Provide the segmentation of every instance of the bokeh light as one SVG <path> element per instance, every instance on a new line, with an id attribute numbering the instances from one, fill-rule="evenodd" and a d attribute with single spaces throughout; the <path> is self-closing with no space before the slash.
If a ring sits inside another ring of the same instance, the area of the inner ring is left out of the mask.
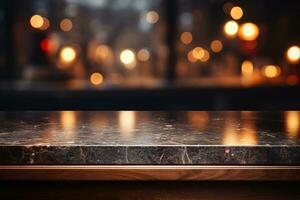
<path id="1" fill-rule="evenodd" d="M 232 20 L 230 21 L 228 21 L 224 26 L 224 31 L 227 36 L 231 38 L 235 36 L 236 36 L 237 32 L 238 34 L 239 27 L 238 23 Z"/>
<path id="2" fill-rule="evenodd" d="M 74 48 L 69 46 L 62 48 L 62 50 L 60 52 L 60 56 L 61 60 L 65 63 L 70 63 L 74 61 L 76 57 L 76 52 Z"/>
<path id="3" fill-rule="evenodd" d="M 209 61 L 210 57 L 210 53 L 205 49 L 204 50 L 204 54 L 202 58 L 200 58 L 201 63 L 202 62 L 206 62 Z"/>
<path id="4" fill-rule="evenodd" d="M 147 22 L 151 24 L 154 24 L 158 22 L 159 18 L 159 14 L 155 11 L 149 11 L 148 13 L 147 11 L 146 18 Z"/>
<path id="5" fill-rule="evenodd" d="M 122 51 L 120 55 L 120 59 L 122 63 L 126 64 L 130 64 L 130 63 L 134 62 L 135 56 L 133 51 L 128 49 L 126 49 Z"/>
<path id="6" fill-rule="evenodd" d="M 207 62 L 210 58 L 210 54 L 206 49 L 199 47 L 195 47 L 193 50 L 188 53 L 188 60 L 191 62 L 201 61 L 202 62 Z"/>
<path id="7" fill-rule="evenodd" d="M 263 66 L 263 71 L 264 75 L 268 78 L 273 78 L 277 77 L 281 74 L 281 70 L 279 66 L 273 65 L 268 65 L 264 67 Z"/>
<path id="8" fill-rule="evenodd" d="M 230 12 L 231 17 L 236 20 L 238 20 L 242 18 L 243 16 L 243 11 L 241 7 L 236 6 L 232 8 Z"/>
<path id="9" fill-rule="evenodd" d="M 195 47 L 192 52 L 193 53 L 193 57 L 200 60 L 204 55 L 204 49 L 200 47 Z"/>
<path id="10" fill-rule="evenodd" d="M 251 41 L 256 40 L 260 33 L 258 26 L 256 24 L 248 22 L 249 23 L 245 23 L 241 25 L 239 29 L 238 34 L 240 38 L 241 39 L 247 41 Z"/>
<path id="11" fill-rule="evenodd" d="M 197 58 L 194 57 L 194 55 L 193 50 L 190 50 L 187 55 L 187 59 L 192 63 L 193 63 L 197 62 Z"/>
<path id="12" fill-rule="evenodd" d="M 47 30 L 50 26 L 50 21 L 47 19 L 49 18 L 43 17 L 43 25 L 38 29 L 45 31 L 43 30 Z"/>
<path id="13" fill-rule="evenodd" d="M 52 49 L 52 43 L 50 39 L 44 39 L 40 42 L 40 46 L 41 50 L 47 53 L 49 53 Z"/>
<path id="14" fill-rule="evenodd" d="M 136 64 L 136 61 L 135 54 L 132 50 L 128 49 L 126 49 L 122 51 L 120 55 L 120 60 L 124 65 L 127 69 L 131 70 L 131 69 L 135 68 Z"/>
<path id="15" fill-rule="evenodd" d="M 193 40 L 193 37 L 191 33 L 189 32 L 183 32 L 180 37 L 182 43 L 186 45 L 190 44 Z"/>
<path id="16" fill-rule="evenodd" d="M 67 32 L 72 30 L 73 24 L 71 20 L 67 18 L 63 19 L 60 23 L 60 26 L 61 30 Z"/>
<path id="17" fill-rule="evenodd" d="M 252 62 L 248 60 L 247 60 L 243 62 L 241 67 L 241 71 L 243 76 L 248 77 L 252 76 L 254 71 L 254 66 Z"/>
<path id="18" fill-rule="evenodd" d="M 287 58 L 290 63 L 298 63 L 300 60 L 300 47 L 298 46 L 292 46 L 288 48 L 286 55 Z"/>
<path id="19" fill-rule="evenodd" d="M 33 28 L 40 29 L 42 26 L 43 28 L 44 22 L 44 18 L 40 15 L 36 15 L 38 14 L 34 15 L 30 18 L 30 23 Z"/>
<path id="20" fill-rule="evenodd" d="M 140 49 L 142 50 L 138 51 L 137 58 L 141 61 L 145 62 L 149 60 L 150 58 L 150 54 L 148 50 L 146 49 Z"/>
<path id="21" fill-rule="evenodd" d="M 215 40 L 211 42 L 210 46 L 212 51 L 216 53 L 221 52 L 223 48 L 223 45 L 221 41 L 219 40 Z"/>
<path id="22" fill-rule="evenodd" d="M 96 72 L 92 74 L 91 74 L 90 78 L 90 82 L 94 85 L 99 85 L 103 82 L 103 78 L 102 74 L 101 74 L 97 72 Z"/>

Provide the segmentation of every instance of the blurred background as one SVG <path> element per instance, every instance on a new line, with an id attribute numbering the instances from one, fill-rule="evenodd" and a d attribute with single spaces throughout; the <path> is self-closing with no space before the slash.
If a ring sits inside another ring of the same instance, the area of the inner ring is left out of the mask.
<path id="1" fill-rule="evenodd" d="M 2 0 L 0 4 L 0 90 L 0 109 L 7 109 L 208 109 L 212 110 L 233 109 L 259 109 L 263 110 L 300 109 L 300 63 L 300 41 L 299 10 L 300 2 L 275 0 L 271 2 L 266 0 L 258 1 L 182 0 L 98 0 Z"/>

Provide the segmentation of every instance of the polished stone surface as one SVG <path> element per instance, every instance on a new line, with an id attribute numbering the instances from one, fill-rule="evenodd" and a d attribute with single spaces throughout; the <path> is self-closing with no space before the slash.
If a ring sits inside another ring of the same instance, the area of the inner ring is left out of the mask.
<path id="1" fill-rule="evenodd" d="M 0 164 L 154 164 L 181 164 L 218 165 L 230 164 L 253 165 L 300 165 L 300 112 L 295 111 L 277 112 L 254 112 L 250 111 L 238 112 L 199 112 L 195 111 L 187 112 L 153 112 L 131 111 L 84 111 L 80 112 L 68 111 L 61 111 L 57 112 L 0 112 Z"/>

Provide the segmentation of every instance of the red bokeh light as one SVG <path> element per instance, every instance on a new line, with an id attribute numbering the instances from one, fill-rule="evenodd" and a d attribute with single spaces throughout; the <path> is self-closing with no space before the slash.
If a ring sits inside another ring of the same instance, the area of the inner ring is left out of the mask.
<path id="1" fill-rule="evenodd" d="M 46 52 L 50 52 L 51 50 L 51 42 L 47 39 L 43 39 L 40 44 L 40 47 L 42 51 Z"/>

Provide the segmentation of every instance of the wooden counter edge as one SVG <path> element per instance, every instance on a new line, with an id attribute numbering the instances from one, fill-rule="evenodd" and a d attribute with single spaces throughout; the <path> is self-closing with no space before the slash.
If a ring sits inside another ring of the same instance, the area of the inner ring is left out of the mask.
<path id="1" fill-rule="evenodd" d="M 51 165 L 29 165 L 31 166 L 25 165 L 0 165 L 0 181 L 7 180 L 19 180 L 52 181 L 74 181 L 78 180 L 85 181 L 300 181 L 300 166 L 195 166 L 158 166 L 136 165 L 125 165 L 121 166 L 115 165 Z"/>

